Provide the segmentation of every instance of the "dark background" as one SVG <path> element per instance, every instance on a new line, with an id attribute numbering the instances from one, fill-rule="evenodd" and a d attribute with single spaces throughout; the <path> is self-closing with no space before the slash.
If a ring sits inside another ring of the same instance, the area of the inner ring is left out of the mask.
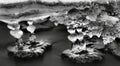
<path id="1" fill-rule="evenodd" d="M 65 26 L 60 26 L 56 27 L 53 29 L 45 31 L 39 31 L 39 33 L 37 33 L 37 38 L 38 38 L 37 40 L 43 39 L 47 39 L 52 42 L 53 42 L 53 48 L 52 46 L 51 50 L 47 51 L 42 58 L 39 58 L 30 60 L 26 60 L 20 61 L 22 60 L 16 60 L 9 57 L 8 57 L 6 49 L 7 47 L 15 42 L 15 39 L 9 34 L 9 30 L 6 26 L 6 24 L 0 23 L 0 66 L 120 66 L 120 59 L 116 58 L 113 56 L 109 54 L 107 54 L 105 55 L 105 59 L 103 61 L 95 63 L 83 64 L 77 64 L 67 61 L 63 60 L 60 56 L 61 52 L 65 50 L 66 49 L 70 48 L 71 44 L 71 43 L 67 38 L 68 33 L 67 32 Z"/>

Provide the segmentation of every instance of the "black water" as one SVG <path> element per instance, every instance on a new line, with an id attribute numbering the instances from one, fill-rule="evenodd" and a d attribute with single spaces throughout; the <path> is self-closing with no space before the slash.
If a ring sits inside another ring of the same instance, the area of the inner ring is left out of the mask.
<path id="1" fill-rule="evenodd" d="M 72 43 L 67 40 L 67 36 L 68 34 L 63 26 L 54 28 L 53 30 L 45 31 L 41 31 L 37 34 L 38 40 L 43 39 L 47 39 L 54 43 L 52 49 L 47 52 L 46 52 L 42 58 L 39 58 L 31 60 L 26 61 L 26 60 L 21 61 L 12 59 L 13 58 L 9 58 L 6 51 L 7 46 L 8 46 L 14 42 L 16 40 L 11 36 L 9 34 L 9 29 L 7 29 L 5 24 L 0 24 L 0 66 L 120 66 L 120 59 L 118 59 L 114 57 L 113 56 L 108 54 L 106 55 L 104 60 L 101 62 L 86 64 L 77 64 L 63 60 L 60 56 L 61 52 L 66 49 L 69 48 L 70 48 L 71 44 Z"/>

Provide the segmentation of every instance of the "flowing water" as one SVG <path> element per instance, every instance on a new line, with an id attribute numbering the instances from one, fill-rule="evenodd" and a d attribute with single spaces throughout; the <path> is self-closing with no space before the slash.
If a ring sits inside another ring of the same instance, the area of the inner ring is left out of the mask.
<path id="1" fill-rule="evenodd" d="M 120 59 L 118 59 L 112 56 L 113 55 L 106 54 L 105 59 L 103 61 L 95 63 L 83 64 L 77 64 L 63 60 L 60 56 L 61 52 L 71 47 L 71 42 L 68 41 L 67 37 L 68 33 L 67 33 L 65 28 L 64 27 L 64 26 L 54 28 L 53 30 L 44 31 L 40 31 L 37 35 L 38 40 L 44 39 L 48 39 L 49 41 L 53 42 L 53 48 L 52 46 L 51 50 L 47 51 L 42 58 L 35 59 L 27 61 L 23 60 L 24 61 L 15 60 L 9 57 L 8 57 L 6 49 L 7 47 L 8 46 L 14 42 L 16 40 L 11 36 L 9 34 L 9 28 L 8 30 L 5 24 L 0 24 L 0 66 L 120 66 Z"/>

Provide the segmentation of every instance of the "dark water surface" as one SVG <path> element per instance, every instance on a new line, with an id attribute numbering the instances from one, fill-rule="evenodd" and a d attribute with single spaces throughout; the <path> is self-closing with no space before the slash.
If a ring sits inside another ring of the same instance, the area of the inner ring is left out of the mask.
<path id="1" fill-rule="evenodd" d="M 60 55 L 63 50 L 70 48 L 71 44 L 72 43 L 67 40 L 67 36 L 68 34 L 64 28 L 60 27 L 58 27 L 50 31 L 41 31 L 41 32 L 37 34 L 38 40 L 43 39 L 48 39 L 52 42 L 54 43 L 52 48 L 44 54 L 43 58 L 39 58 L 34 60 L 25 61 L 24 59 L 24 61 L 20 61 L 9 58 L 6 51 L 7 46 L 14 42 L 16 40 L 11 36 L 9 34 L 9 29 L 7 29 L 7 28 L 4 24 L 0 24 L 0 66 L 120 66 L 120 59 L 116 59 L 116 58 L 108 54 L 106 55 L 104 60 L 101 62 L 96 63 L 84 64 L 77 64 L 66 61 L 62 59 L 61 59 Z"/>

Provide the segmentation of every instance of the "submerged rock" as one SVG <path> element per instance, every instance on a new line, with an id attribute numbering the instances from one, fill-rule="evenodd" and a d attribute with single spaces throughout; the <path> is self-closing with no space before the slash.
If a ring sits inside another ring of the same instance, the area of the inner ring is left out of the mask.
<path id="1" fill-rule="evenodd" d="M 71 49 L 66 49 L 68 50 L 63 51 L 62 56 L 64 59 L 68 59 L 74 61 L 72 62 L 81 63 L 87 63 L 97 61 L 99 61 L 103 59 L 104 54 L 97 50 L 92 48 L 88 48 L 85 50 L 78 48 L 77 48 L 79 45 Z"/>
<path id="2" fill-rule="evenodd" d="M 120 44 L 119 46 L 118 42 L 115 41 L 107 45 L 108 51 L 109 52 L 113 54 L 114 56 L 119 57 L 120 57 Z"/>
<path id="3" fill-rule="evenodd" d="M 23 44 L 18 44 L 17 42 L 18 45 L 8 47 L 8 55 L 16 58 L 24 58 L 22 59 L 27 58 L 29 58 L 38 57 L 42 55 L 47 49 L 51 47 L 51 43 L 50 43 L 47 41 L 41 41 L 37 42 L 36 40 L 36 42 L 32 42 L 28 41 L 29 42 L 23 42 Z"/>

